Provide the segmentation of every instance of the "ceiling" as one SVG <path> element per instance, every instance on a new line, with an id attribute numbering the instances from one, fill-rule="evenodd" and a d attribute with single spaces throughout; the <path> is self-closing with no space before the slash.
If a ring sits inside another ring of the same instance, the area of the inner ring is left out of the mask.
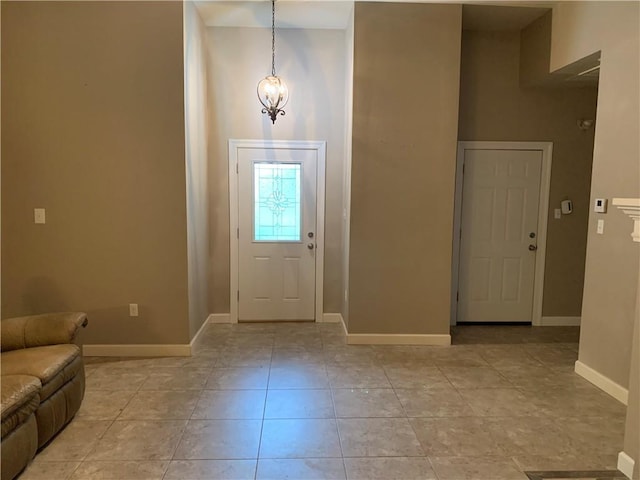
<path id="1" fill-rule="evenodd" d="M 276 4 L 276 27 L 281 28 L 336 29 L 347 29 L 353 7 L 353 1 L 333 1 L 311 0 L 304 1 L 286 0 L 278 0 Z M 215 27 L 271 27 L 271 1 L 217 0 L 201 0 L 194 2 L 206 26 Z"/>
<path id="2" fill-rule="evenodd" d="M 484 5 L 463 5 L 463 30 L 499 31 L 519 31 L 548 12 L 550 8 L 538 7 L 527 7 Z"/>
<path id="3" fill-rule="evenodd" d="M 554 3 L 552 2 L 519 1 L 521 2 L 504 1 L 500 2 L 460 1 L 441 0 L 437 3 L 463 3 L 463 28 L 469 30 L 519 30 L 546 13 Z M 276 24 L 278 28 L 346 29 L 349 24 L 354 2 L 350 0 L 335 1 L 327 0 L 276 0 Z M 206 26 L 214 27 L 269 27 L 271 23 L 271 4 L 269 0 L 200 0 L 194 1 Z M 398 0 L 385 0 L 393 2 Z"/>

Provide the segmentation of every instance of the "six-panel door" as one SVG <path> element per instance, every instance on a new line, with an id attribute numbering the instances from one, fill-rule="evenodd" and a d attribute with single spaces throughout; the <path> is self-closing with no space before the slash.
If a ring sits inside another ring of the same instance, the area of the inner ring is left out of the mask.
<path id="1" fill-rule="evenodd" d="M 537 150 L 465 150 L 462 207 L 459 279 L 458 322 L 532 322 L 533 294 L 537 240 L 538 207 L 542 160 L 542 152 Z"/>

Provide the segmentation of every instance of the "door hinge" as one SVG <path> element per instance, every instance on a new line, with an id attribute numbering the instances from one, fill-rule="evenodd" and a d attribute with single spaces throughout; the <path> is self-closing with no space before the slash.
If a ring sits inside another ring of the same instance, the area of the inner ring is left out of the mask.
<path id="1" fill-rule="evenodd" d="M 459 301 L 459 292 L 457 292 L 456 295 L 456 301 Z"/>
<path id="2" fill-rule="evenodd" d="M 462 166 L 462 172 L 464 175 L 465 169 L 465 163 L 463 163 Z"/>
<path id="3" fill-rule="evenodd" d="M 236 172 L 238 175 L 239 171 L 238 162 L 237 164 L 236 162 Z"/>
<path id="4" fill-rule="evenodd" d="M 239 291 L 237 291 L 237 300 L 239 303 L 240 296 L 239 295 Z"/>
<path id="5" fill-rule="evenodd" d="M 237 239 L 239 239 L 239 228 L 237 228 Z"/>

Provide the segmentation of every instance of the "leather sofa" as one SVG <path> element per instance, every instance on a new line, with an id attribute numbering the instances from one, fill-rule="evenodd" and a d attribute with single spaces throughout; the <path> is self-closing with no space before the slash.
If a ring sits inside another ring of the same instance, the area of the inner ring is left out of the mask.
<path id="1" fill-rule="evenodd" d="M 37 450 L 41 448 L 71 420 L 80 407 L 84 395 L 85 385 L 84 366 L 80 349 L 73 342 L 80 328 L 87 325 L 86 314 L 73 312 L 37 315 L 1 320 L 1 380 L 1 480 L 12 480 L 25 468 L 35 455 Z"/>

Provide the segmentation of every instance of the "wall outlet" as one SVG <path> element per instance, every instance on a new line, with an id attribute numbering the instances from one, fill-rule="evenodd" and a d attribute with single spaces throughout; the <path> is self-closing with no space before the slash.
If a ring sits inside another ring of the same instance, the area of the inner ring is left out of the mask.
<path id="1" fill-rule="evenodd" d="M 604 232 L 604 220 L 600 219 L 597 222 L 597 234 L 603 234 Z"/>
<path id="2" fill-rule="evenodd" d="M 561 219 L 562 217 L 562 212 L 560 208 L 556 208 L 555 210 L 554 208 L 554 218 L 557 219 Z"/>
<path id="3" fill-rule="evenodd" d="M 35 208 L 34 211 L 34 223 L 37 224 L 45 224 L 46 222 L 45 209 L 43 208 Z"/>
<path id="4" fill-rule="evenodd" d="M 138 304 L 132 303 L 133 304 L 129 304 L 129 316 L 133 317 L 137 317 L 138 315 Z"/>

